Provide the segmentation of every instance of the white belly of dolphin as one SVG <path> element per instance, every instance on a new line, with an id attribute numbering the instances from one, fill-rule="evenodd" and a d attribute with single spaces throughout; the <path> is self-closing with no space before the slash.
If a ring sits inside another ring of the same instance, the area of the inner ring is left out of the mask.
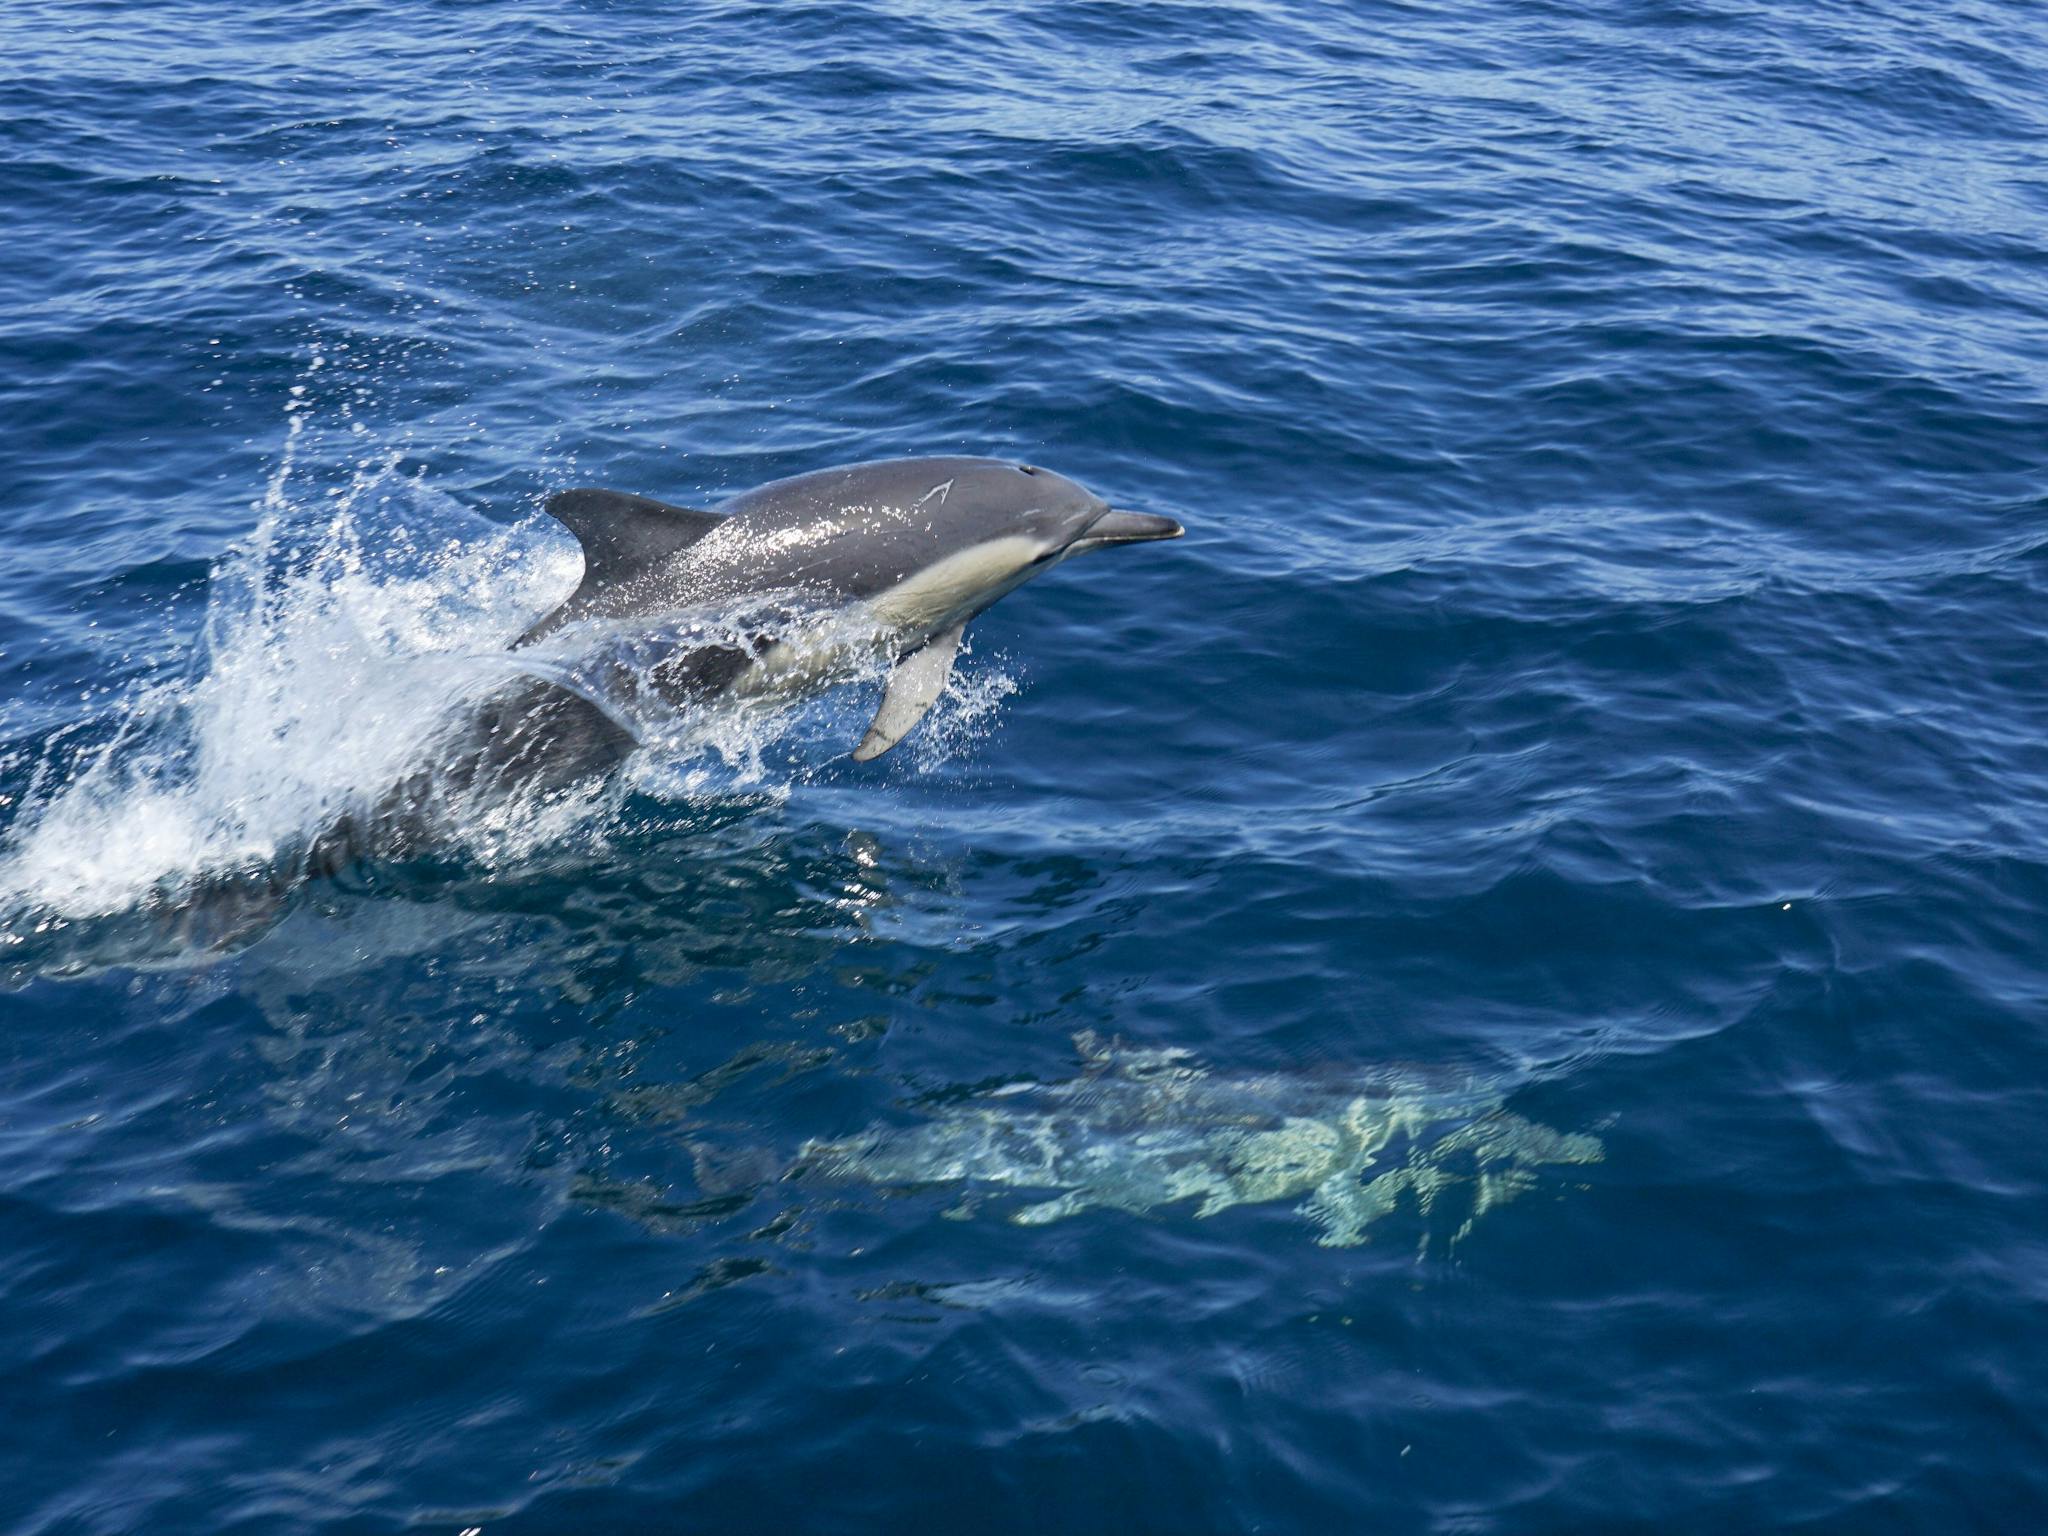
<path id="1" fill-rule="evenodd" d="M 827 621 L 773 644 L 732 687 L 737 694 L 779 693 L 816 684 L 868 655 L 904 653 L 997 599 L 1023 580 L 1044 550 L 1036 541 L 1018 536 L 1007 536 L 968 547 L 915 572 L 867 602 L 865 616 L 873 625 Z"/>
<path id="2" fill-rule="evenodd" d="M 872 611 L 884 625 L 920 640 L 990 603 L 1018 582 L 1046 549 L 1031 538 L 1011 535 L 975 544 L 916 571 L 872 600 Z"/>
<path id="3" fill-rule="evenodd" d="M 1007 536 L 971 546 L 919 570 L 833 622 L 822 623 L 807 634 L 790 635 L 773 646 L 731 686 L 740 695 L 786 694 L 824 681 L 864 656 L 879 654 L 896 661 L 875 722 L 853 755 L 860 762 L 881 754 L 917 723 L 943 690 L 967 619 L 1033 575 L 1045 546 L 1027 537 Z"/>

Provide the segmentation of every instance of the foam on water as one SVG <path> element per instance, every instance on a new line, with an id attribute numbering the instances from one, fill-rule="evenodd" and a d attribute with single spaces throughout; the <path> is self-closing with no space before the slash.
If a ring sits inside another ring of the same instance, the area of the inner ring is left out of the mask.
<path id="1" fill-rule="evenodd" d="M 295 556 L 286 547 L 294 510 L 275 492 L 254 535 L 229 555 L 212 586 L 202 640 L 189 678 L 146 685 L 121 704 L 115 737 L 24 811 L 0 878 L 8 897 L 67 915 L 107 913 L 130 905 L 164 882 L 209 869 L 262 864 L 278 856 L 292 839 L 329 821 L 358 796 L 394 779 L 458 696 L 496 673 L 483 659 L 565 574 L 550 551 L 530 556 L 517 533 L 437 507 L 440 538 L 433 548 L 380 526 L 388 505 L 430 503 L 432 493 L 396 477 L 388 463 L 354 477 L 309 551 Z"/>

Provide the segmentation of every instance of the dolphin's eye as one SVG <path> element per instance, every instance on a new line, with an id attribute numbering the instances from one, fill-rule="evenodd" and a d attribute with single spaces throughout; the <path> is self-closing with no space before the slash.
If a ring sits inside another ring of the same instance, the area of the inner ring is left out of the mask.
<path id="1" fill-rule="evenodd" d="M 1022 474 L 1033 476 L 1037 475 L 1039 471 L 1036 467 L 1024 465 L 1016 466 Z"/>

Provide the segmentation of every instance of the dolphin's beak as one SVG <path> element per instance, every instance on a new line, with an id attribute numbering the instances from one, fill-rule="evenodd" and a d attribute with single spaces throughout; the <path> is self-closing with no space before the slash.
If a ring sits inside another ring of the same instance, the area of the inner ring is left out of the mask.
<path id="1" fill-rule="evenodd" d="M 1186 531 L 1178 521 L 1168 517 L 1131 511 L 1109 510 L 1088 527 L 1083 535 L 1071 544 L 1068 553 L 1083 553 L 1112 545 L 1178 538 Z"/>

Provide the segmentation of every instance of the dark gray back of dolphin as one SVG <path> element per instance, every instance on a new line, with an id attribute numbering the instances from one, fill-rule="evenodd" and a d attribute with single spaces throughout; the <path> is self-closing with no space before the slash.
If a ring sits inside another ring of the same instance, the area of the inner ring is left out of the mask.
<path id="1" fill-rule="evenodd" d="M 585 553 L 586 578 L 566 602 L 536 623 L 517 643 L 527 644 L 575 621 L 637 616 L 764 593 L 801 592 L 827 604 L 871 600 L 971 549 L 1013 539 L 1034 545 L 1036 561 L 1047 564 L 1076 547 L 1177 536 L 1181 529 L 1170 519 L 1118 512 L 1076 483 L 1049 470 L 981 457 L 934 457 L 878 461 L 828 469 L 774 481 L 731 499 L 714 512 L 682 508 L 622 493 L 578 489 L 552 497 L 547 508 L 575 533 Z"/>
<path id="2" fill-rule="evenodd" d="M 1076 483 L 1051 471 L 990 458 L 933 457 L 872 462 L 823 470 L 772 482 L 734 499 L 723 507 L 735 521 L 727 533 L 733 559 L 752 563 L 756 574 L 811 588 L 843 600 L 868 600 L 965 549 L 1006 538 L 1027 538 L 1055 554 L 1110 508 Z"/>

